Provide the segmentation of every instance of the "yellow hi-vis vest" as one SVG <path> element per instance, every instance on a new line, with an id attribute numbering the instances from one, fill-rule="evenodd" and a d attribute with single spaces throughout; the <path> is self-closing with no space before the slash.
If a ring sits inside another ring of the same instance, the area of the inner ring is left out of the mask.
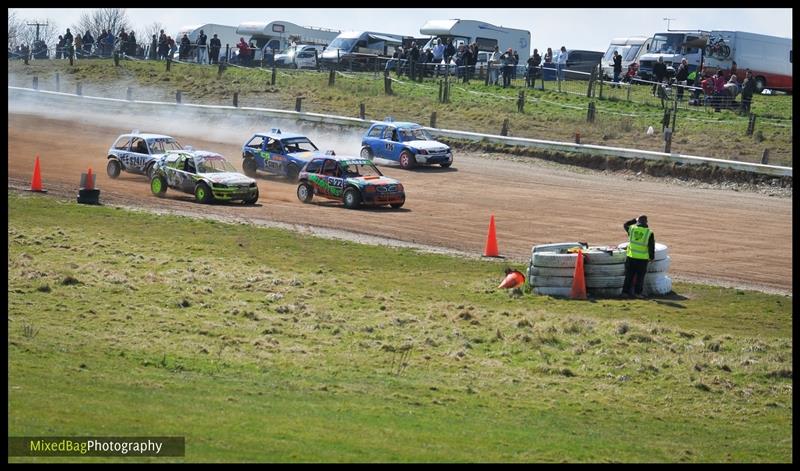
<path id="1" fill-rule="evenodd" d="M 626 254 L 629 258 L 649 260 L 649 251 L 648 244 L 651 233 L 649 228 L 636 225 L 633 225 L 628 228 L 629 239 L 629 243 L 626 250 Z"/>

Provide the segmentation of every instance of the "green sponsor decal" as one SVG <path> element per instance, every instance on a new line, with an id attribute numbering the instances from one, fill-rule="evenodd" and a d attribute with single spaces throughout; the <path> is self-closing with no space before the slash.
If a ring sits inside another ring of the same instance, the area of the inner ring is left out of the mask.
<path id="1" fill-rule="evenodd" d="M 309 176 L 309 180 L 325 190 L 326 191 L 333 196 L 341 196 L 342 192 L 342 188 L 335 187 L 329 184 L 325 178 L 318 175 L 313 174 Z"/>

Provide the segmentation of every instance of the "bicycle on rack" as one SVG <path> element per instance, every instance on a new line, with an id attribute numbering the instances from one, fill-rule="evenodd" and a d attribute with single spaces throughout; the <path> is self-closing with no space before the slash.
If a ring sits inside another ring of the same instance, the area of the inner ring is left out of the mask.
<path id="1" fill-rule="evenodd" d="M 717 57 L 721 59 L 724 59 L 730 56 L 731 51 L 729 46 L 725 44 L 724 40 L 720 37 L 706 45 L 705 50 L 706 56 L 711 57 Z"/>

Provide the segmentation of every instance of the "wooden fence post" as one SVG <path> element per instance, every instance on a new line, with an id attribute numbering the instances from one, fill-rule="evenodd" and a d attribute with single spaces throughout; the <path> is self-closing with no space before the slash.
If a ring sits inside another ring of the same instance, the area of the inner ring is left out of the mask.
<path id="1" fill-rule="evenodd" d="M 60 74 L 57 72 L 56 71 L 55 77 L 56 87 L 56 91 L 59 92 L 60 92 Z"/>
<path id="2" fill-rule="evenodd" d="M 271 85 L 274 86 L 276 82 L 276 65 L 273 59 L 273 63 L 271 75 Z"/>
<path id="3" fill-rule="evenodd" d="M 671 148 L 672 130 L 668 127 L 666 127 L 664 133 L 665 131 L 664 137 L 665 135 L 665 153 L 669 153 L 671 152 Z"/>
<path id="4" fill-rule="evenodd" d="M 328 86 L 334 86 L 335 82 L 335 71 L 333 67 L 330 69 L 328 81 Z"/>
<path id="5" fill-rule="evenodd" d="M 360 119 L 364 120 L 365 118 L 365 105 L 364 103 L 360 103 L 359 106 L 359 115 Z"/>
<path id="6" fill-rule="evenodd" d="M 38 90 L 38 76 L 33 76 L 33 80 L 32 81 L 33 85 L 32 86 L 34 90 Z"/>
<path id="7" fill-rule="evenodd" d="M 525 95 L 525 91 L 520 89 L 519 93 L 517 105 L 518 107 L 518 112 L 523 113 L 524 113 Z"/>
<path id="8" fill-rule="evenodd" d="M 302 99 L 305 97 L 296 97 L 295 110 L 297 112 L 301 112 L 301 105 Z"/>
<path id="9" fill-rule="evenodd" d="M 171 69 L 171 64 L 172 60 L 170 56 L 167 56 L 166 65 L 166 70 L 168 73 Z"/>
<path id="10" fill-rule="evenodd" d="M 82 96 L 82 84 L 79 82 L 77 82 L 76 85 L 76 95 L 81 96 Z"/>
<path id="11" fill-rule="evenodd" d="M 178 90 L 176 93 L 176 102 L 177 104 L 181 104 L 182 102 L 182 91 Z"/>
<path id="12" fill-rule="evenodd" d="M 239 106 L 238 104 L 239 92 L 234 92 L 233 97 L 233 105 L 234 107 L 238 107 Z"/>
<path id="13" fill-rule="evenodd" d="M 754 129 L 755 128 L 756 116 L 754 113 L 750 113 L 748 125 L 746 133 L 746 135 L 753 135 Z"/>
<path id="14" fill-rule="evenodd" d="M 431 113 L 430 122 L 430 126 L 431 128 L 435 128 L 436 127 L 436 123 L 437 115 L 436 111 L 434 111 Z"/>
<path id="15" fill-rule="evenodd" d="M 508 129 L 509 119 L 507 118 L 505 118 L 502 126 L 501 133 L 502 136 L 508 136 Z"/>
<path id="16" fill-rule="evenodd" d="M 767 148 L 765 148 L 762 156 L 761 163 L 765 165 L 768 165 L 769 153 L 769 149 Z"/>

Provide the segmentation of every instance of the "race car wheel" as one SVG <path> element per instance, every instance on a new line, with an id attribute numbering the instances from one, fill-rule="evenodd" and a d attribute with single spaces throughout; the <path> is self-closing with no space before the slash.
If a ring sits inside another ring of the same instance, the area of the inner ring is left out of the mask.
<path id="1" fill-rule="evenodd" d="M 361 196 L 359 192 L 354 188 L 349 188 L 345 190 L 343 198 L 345 207 L 349 209 L 356 209 L 360 206 L 361 202 Z"/>
<path id="2" fill-rule="evenodd" d="M 110 178 L 115 179 L 118 177 L 121 171 L 121 166 L 120 162 L 116 159 L 109 159 L 107 166 L 107 173 Z"/>
<path id="3" fill-rule="evenodd" d="M 151 190 L 154 195 L 162 198 L 165 194 L 167 189 L 167 183 L 165 178 L 161 175 L 156 175 L 151 178 Z"/>
<path id="4" fill-rule="evenodd" d="M 152 163 L 146 167 L 145 173 L 148 178 L 148 179 L 152 179 L 154 168 L 154 164 Z"/>
<path id="5" fill-rule="evenodd" d="M 252 198 L 243 200 L 243 203 L 247 205 L 251 205 L 256 203 L 257 202 L 259 197 L 259 193 L 257 189 L 253 197 Z"/>
<path id="6" fill-rule="evenodd" d="M 395 209 L 397 209 L 401 208 L 404 204 L 405 201 L 403 200 L 402 202 L 396 203 L 391 203 L 390 206 Z"/>
<path id="7" fill-rule="evenodd" d="M 299 173 L 299 169 L 296 165 L 292 164 L 289 164 L 286 171 L 287 177 L 288 178 L 292 181 L 296 181 L 298 179 Z"/>
<path id="8" fill-rule="evenodd" d="M 297 196 L 300 201 L 304 203 L 310 203 L 313 198 L 313 189 L 309 184 L 305 183 L 301 183 L 297 189 Z"/>
<path id="9" fill-rule="evenodd" d="M 373 154 L 371 150 L 368 146 L 364 146 L 361 150 L 360 154 L 362 158 L 368 160 L 372 160 L 373 158 Z"/>
<path id="10" fill-rule="evenodd" d="M 447 168 L 451 167 L 452 163 L 453 162 L 448 162 L 450 163 L 444 163 L 440 164 L 442 168 Z"/>
<path id="11" fill-rule="evenodd" d="M 400 164 L 401 168 L 406 169 L 411 169 L 415 167 L 416 163 L 413 155 L 409 151 L 405 150 L 400 153 Z"/>
<path id="12" fill-rule="evenodd" d="M 247 176 L 252 178 L 256 176 L 257 169 L 257 165 L 254 159 L 250 158 L 245 158 L 242 163 L 243 173 Z"/>
<path id="13" fill-rule="evenodd" d="M 206 204 L 211 202 L 213 198 L 212 192 L 208 186 L 205 182 L 201 182 L 196 185 L 195 190 L 195 194 L 196 200 L 200 203 Z"/>

